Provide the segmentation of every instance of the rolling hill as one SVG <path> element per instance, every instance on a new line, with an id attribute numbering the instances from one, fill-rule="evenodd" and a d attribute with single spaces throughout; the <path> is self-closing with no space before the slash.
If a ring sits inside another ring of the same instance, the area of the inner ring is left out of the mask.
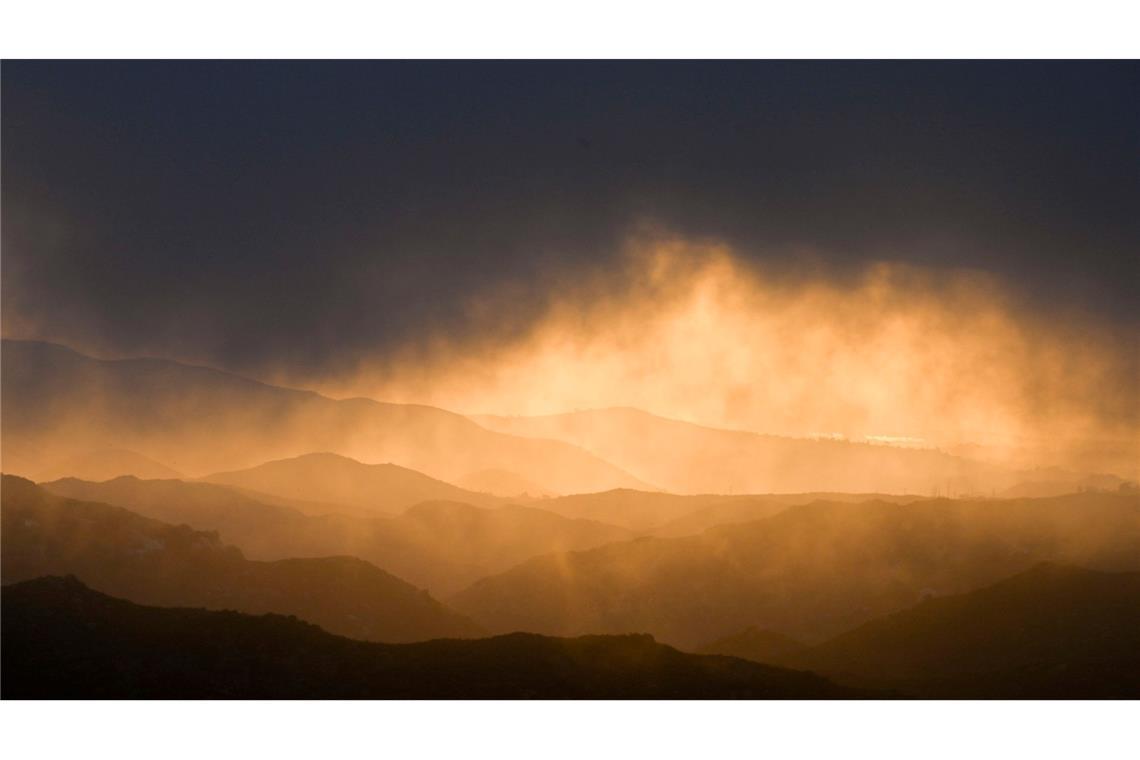
<path id="1" fill-rule="evenodd" d="M 142 603 L 169 606 L 198 606 L 258 613 L 293 614 L 341 634 L 369 640 L 404 641 L 479 634 L 479 628 L 417 588 L 361 559 L 340 556 L 260 562 L 246 559 L 238 549 L 221 543 L 217 534 L 156 521 L 111 505 L 61 498 L 19 477 L 3 476 L 0 576 L 6 584 L 45 575 L 74 574 L 95 588 Z"/>
<path id="2" fill-rule="evenodd" d="M 938 451 L 843 441 L 784 437 L 708 427 L 661 417 L 632 408 L 613 408 L 534 417 L 472 416 L 474 420 L 487 428 L 516 435 L 559 440 L 580 446 L 644 480 L 671 492 L 687 494 L 725 493 L 740 494 L 795 493 L 829 491 L 855 493 L 883 492 L 896 494 L 985 493 L 1012 485 L 1016 476 L 1004 470 Z"/>
<path id="3" fill-rule="evenodd" d="M 439 594 L 453 593 L 484 576 L 504 570 L 531 557 L 552 552 L 584 549 L 633 537 L 630 531 L 593 521 L 567 518 L 538 509 L 514 504 L 487 509 L 454 502 L 422 502 L 394 517 L 371 518 L 333 513 L 310 515 L 286 506 L 264 503 L 260 495 L 212 483 L 122 478 L 97 484 L 68 478 L 43 485 L 54 493 L 74 499 L 112 503 L 153 519 L 219 532 L 222 540 L 241 549 L 250 559 L 271 560 L 292 557 L 354 555 L 383 567 L 418 586 Z"/>
<path id="4" fill-rule="evenodd" d="M 264 463 L 249 469 L 212 474 L 202 479 L 208 482 L 236 487 L 280 497 L 347 506 L 360 513 L 373 514 L 396 514 L 419 502 L 436 500 L 456 501 L 479 506 L 496 506 L 504 503 L 501 498 L 460 488 L 407 468 L 392 464 L 364 464 L 350 458 L 330 453 L 315 453 Z"/>
<path id="5" fill-rule="evenodd" d="M 542 441 L 490 431 L 460 415 L 429 406 L 384 403 L 362 398 L 335 400 L 316 393 L 273 386 L 209 368 L 156 359 L 103 360 L 89 357 L 55 344 L 5 339 L 0 348 L 0 404 L 4 420 L 2 442 L 6 471 L 33 475 L 79 452 L 109 446 L 143 452 L 190 476 L 247 468 L 269 461 L 325 450 L 369 462 L 391 462 L 449 482 L 481 469 L 505 469 L 561 493 L 645 486 L 641 481 L 578 447 L 559 441 Z"/>
<path id="6" fill-rule="evenodd" d="M 482 579 L 449 601 L 494 632 L 522 630 L 551 635 L 644 631 L 681 648 L 696 647 L 754 625 L 813 644 L 876 617 L 907 608 L 926 596 L 960 593 L 991 583 L 1045 560 L 1109 570 L 1140 570 L 1140 497 L 1117 494 L 1084 494 L 1037 500 L 928 500 L 899 505 L 880 501 L 860 503 L 816 503 L 792 507 L 764 520 L 709 529 L 700 535 L 677 538 L 642 538 L 589 550 L 535 558 L 501 574 Z"/>
<path id="7" fill-rule="evenodd" d="M 929 599 L 913 607 L 866 623 L 818 646 L 757 659 L 836 675 L 844 680 L 887 685 L 926 696 L 1012 698 L 1053 697 L 1140 698 L 1140 572 L 1108 573 L 1043 563 L 990 586 L 962 594 Z"/>
<path id="8" fill-rule="evenodd" d="M 730 698 L 827 699 L 871 696 L 875 693 L 836 686 L 819 676 L 725 657 L 690 655 L 657 643 L 645 635 L 559 639 L 523 634 L 476 640 L 442 640 L 411 644 L 367 643 L 334 636 L 313 625 L 275 615 L 253 616 L 231 612 L 145 607 L 93 591 L 74 578 L 44 577 L 2 589 L 2 695 L 4 699 L 77 698 L 443 699 L 511 698 L 516 699 L 725 699 Z"/>

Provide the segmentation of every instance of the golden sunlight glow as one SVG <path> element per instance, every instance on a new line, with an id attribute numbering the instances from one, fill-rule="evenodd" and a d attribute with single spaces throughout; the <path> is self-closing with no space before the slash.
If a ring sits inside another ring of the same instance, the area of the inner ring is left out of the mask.
<path id="1" fill-rule="evenodd" d="M 501 343 L 491 338 L 467 345 L 443 336 L 406 349 L 398 361 L 380 363 L 331 391 L 364 390 L 374 398 L 432 404 L 472 413 L 537 415 L 625 405 L 688 421 L 783 435 L 844 438 L 903 446 L 976 444 L 1001 450 L 1103 440 L 1134 447 L 1128 421 L 1135 417 L 1135 402 L 1125 397 L 1128 361 L 1095 335 L 1035 324 L 1018 314 L 996 279 L 973 271 L 932 271 L 882 262 L 849 283 L 826 279 L 783 281 L 743 264 L 728 247 L 659 239 L 631 244 L 620 276 L 600 277 L 552 296 L 545 317 L 522 339 Z M 501 296 L 492 292 L 471 303 L 472 319 L 486 319 Z"/>

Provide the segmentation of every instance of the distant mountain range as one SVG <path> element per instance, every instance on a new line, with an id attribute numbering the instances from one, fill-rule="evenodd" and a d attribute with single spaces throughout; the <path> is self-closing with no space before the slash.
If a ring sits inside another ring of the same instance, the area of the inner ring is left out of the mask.
<path id="1" fill-rule="evenodd" d="M 929 599 L 913 607 L 867 623 L 818 646 L 750 658 L 831 674 L 844 681 L 885 686 L 925 696 L 971 698 L 1140 698 L 1140 573 L 1107 573 L 1051 564 L 1042 564 L 990 586 L 963 594 Z"/>
<path id="2" fill-rule="evenodd" d="M 3 697 L 236 697 L 837 698 L 854 696 L 1140 698 L 1140 488 L 1121 477 L 1053 468 L 1013 471 L 933 450 L 762 435 L 703 427 L 627 408 L 531 418 L 467 417 L 428 406 L 334 399 L 161 359 L 100 360 L 48 343 L 4 340 L 0 368 L 3 470 L 51 479 L 39 485 L 7 473 L 0 484 L 0 578 L 3 582 Z"/>
<path id="3" fill-rule="evenodd" d="M 365 462 L 398 465 L 481 494 L 508 497 L 566 495 L 625 489 L 693 494 L 850 493 L 1009 495 L 1052 495 L 1081 488 L 1082 482 L 1123 486 L 1121 478 L 1081 474 L 1037 483 L 1035 471 L 1019 472 L 934 450 L 842 441 L 783 437 L 701 426 L 623 407 L 537 417 L 464 416 L 430 406 L 385 403 L 363 398 L 335 400 L 312 392 L 276 387 L 213 369 L 159 359 L 101 360 L 53 344 L 5 339 L 0 366 L 4 425 L 1 450 L 5 471 L 46 480 L 70 475 L 98 481 L 125 474 L 151 478 L 232 473 L 315 452 L 329 452 Z"/>
<path id="4" fill-rule="evenodd" d="M 1093 493 L 1038 500 L 925 500 L 906 504 L 821 502 L 788 508 L 767 519 L 712 528 L 699 535 L 679 538 L 643 538 L 588 550 L 534 558 L 506 572 L 483 579 L 450 599 L 450 603 L 494 632 L 524 630 L 551 635 L 645 631 L 669 643 L 689 649 L 756 625 L 812 644 L 881 615 L 905 609 L 927 596 L 961 593 L 989 584 L 1046 560 L 1106 570 L 1140 570 L 1140 496 Z"/>
<path id="5" fill-rule="evenodd" d="M 750 521 L 778 513 L 788 507 L 819 499 L 817 495 L 769 496 L 686 496 L 623 490 L 536 500 L 480 508 L 454 501 L 430 501 L 432 495 L 453 487 L 399 467 L 365 465 L 330 455 L 273 462 L 275 468 L 286 471 L 298 464 L 298 473 L 285 473 L 276 485 L 296 482 L 303 495 L 333 498 L 336 490 L 370 493 L 359 481 L 395 471 L 410 484 L 427 488 L 400 492 L 402 503 L 417 503 L 396 516 L 368 517 L 362 503 L 357 509 L 339 503 L 294 501 L 253 490 L 207 482 L 122 478 L 96 483 L 69 478 L 42 484 L 48 490 L 67 497 L 115 504 L 157 520 L 220 532 L 222 538 L 256 560 L 351 554 L 385 567 L 398 576 L 438 594 L 453 594 L 486 575 L 502 572 L 532 557 L 557 552 L 583 550 L 644 535 L 671 536 L 695 535 L 710 527 Z M 384 482 L 378 482 L 374 504 L 394 505 L 385 499 Z M 331 469 L 313 468 L 312 463 L 332 461 Z M 835 495 L 831 498 L 856 501 L 867 497 Z M 481 495 L 491 505 L 507 500 Z M 334 482 L 331 490 L 321 484 Z"/>
<path id="6" fill-rule="evenodd" d="M 822 491 L 907 494 L 960 493 L 986 494 L 1012 486 L 1018 479 L 1015 472 L 933 450 L 843 441 L 784 437 L 708 427 L 661 417 L 632 408 L 613 408 L 534 417 L 472 416 L 480 425 L 505 433 L 542 439 L 556 439 L 582 447 L 642 479 L 674 493 L 718 493 L 751 494 L 818 492 Z"/>
<path id="7" fill-rule="evenodd" d="M 4 471 L 33 476 L 80 452 L 110 447 L 140 452 L 190 476 L 247 468 L 269 461 L 322 451 L 333 452 L 363 461 L 394 463 L 449 482 L 481 470 L 502 468 L 559 493 L 598 491 L 619 487 L 648 488 L 646 484 L 579 447 L 559 441 L 542 441 L 490 431 L 460 415 L 429 406 L 383 403 L 363 398 L 335 400 L 313 393 L 268 385 L 217 370 L 158 359 L 100 360 L 54 344 L 4 339 L 0 367 Z"/>
<path id="8" fill-rule="evenodd" d="M 688 655 L 639 635 L 559 639 L 520 634 L 477 640 L 444 640 L 402 645 L 366 643 L 342 638 L 295 619 L 193 609 L 145 607 L 95 592 L 74 578 L 46 577 L 4 587 L 2 594 L 2 696 L 6 699 L 51 698 L 98 698 L 422 699 L 493 698 L 536 699 L 726 699 L 730 698 L 827 699 L 867 696 L 875 693 L 840 687 L 816 675 L 724 657 Z"/>
<path id="9" fill-rule="evenodd" d="M 236 609 L 244 612 L 294 614 L 344 636 L 378 641 L 409 641 L 480 634 L 479 627 L 419 589 L 365 561 L 348 556 L 290 559 L 268 562 L 247 560 L 237 548 L 221 543 L 217 534 L 152 520 L 116 506 L 59 497 L 21 478 L 5 475 L 2 484 L 0 574 L 5 584 L 52 574 L 74 574 L 92 587 L 142 603 L 169 606 L 199 606 L 215 609 Z"/>
<path id="10" fill-rule="evenodd" d="M 571 519 L 531 507 L 515 505 L 482 508 L 456 502 L 422 501 L 397 516 L 371 518 L 338 513 L 308 514 L 281 504 L 265 503 L 263 495 L 213 483 L 170 480 L 147 481 L 127 477 L 99 483 L 68 479 L 43 484 L 51 492 L 71 498 L 115 504 L 150 518 L 203 530 L 218 531 L 224 541 L 238 547 L 249 557 L 262 560 L 335 555 L 353 555 L 372 562 L 421 587 L 440 594 L 454 593 L 487 574 L 499 572 L 534 556 L 553 552 L 589 548 L 634 537 L 631 531 L 594 521 Z M 438 482 L 420 475 L 421 481 L 431 485 Z M 369 466 L 355 465 L 370 473 Z"/>

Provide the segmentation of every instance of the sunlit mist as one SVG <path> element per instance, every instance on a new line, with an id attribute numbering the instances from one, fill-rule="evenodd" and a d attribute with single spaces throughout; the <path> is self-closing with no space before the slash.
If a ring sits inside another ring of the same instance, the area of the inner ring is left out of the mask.
<path id="1" fill-rule="evenodd" d="M 437 334 L 328 387 L 329 392 L 433 404 L 469 412 L 505 415 L 546 415 L 581 409 L 627 406 L 682 420 L 774 434 L 852 440 L 903 446 L 984 446 L 993 454 L 1025 449 L 1059 451 L 1071 446 L 1136 451 L 1135 355 L 1106 334 L 1020 314 L 999 279 L 971 270 L 935 270 L 884 262 L 842 279 L 821 271 L 814 277 L 769 276 L 762 267 L 747 265 L 725 245 L 656 238 L 631 243 L 619 271 L 598 272 L 551 291 L 545 315 L 521 337 L 501 338 L 495 316 L 510 308 L 508 291 L 480 294 L 470 305 L 471 320 L 485 329 L 483 338 L 461 341 Z"/>

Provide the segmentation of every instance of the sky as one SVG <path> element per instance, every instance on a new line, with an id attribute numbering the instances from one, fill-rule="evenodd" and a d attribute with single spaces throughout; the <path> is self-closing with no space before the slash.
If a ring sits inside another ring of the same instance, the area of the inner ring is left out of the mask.
<path id="1" fill-rule="evenodd" d="M 860 292 L 874 266 L 915 267 L 928 282 L 969 273 L 995 279 L 1011 312 L 1036 324 L 1083 325 L 1133 370 L 1140 302 L 1136 295 L 1140 254 L 1140 65 L 1122 62 L 5 62 L 2 69 L 3 212 L 2 305 L 5 336 L 50 339 L 106 356 L 149 354 L 200 362 L 259 377 L 351 394 L 381 387 L 347 379 L 429 342 L 462 354 L 529 339 L 570 292 L 595 305 L 598 281 L 630 282 L 630 251 L 647 238 L 687 242 L 674 255 L 716 248 L 773 283 L 804 282 Z"/>

